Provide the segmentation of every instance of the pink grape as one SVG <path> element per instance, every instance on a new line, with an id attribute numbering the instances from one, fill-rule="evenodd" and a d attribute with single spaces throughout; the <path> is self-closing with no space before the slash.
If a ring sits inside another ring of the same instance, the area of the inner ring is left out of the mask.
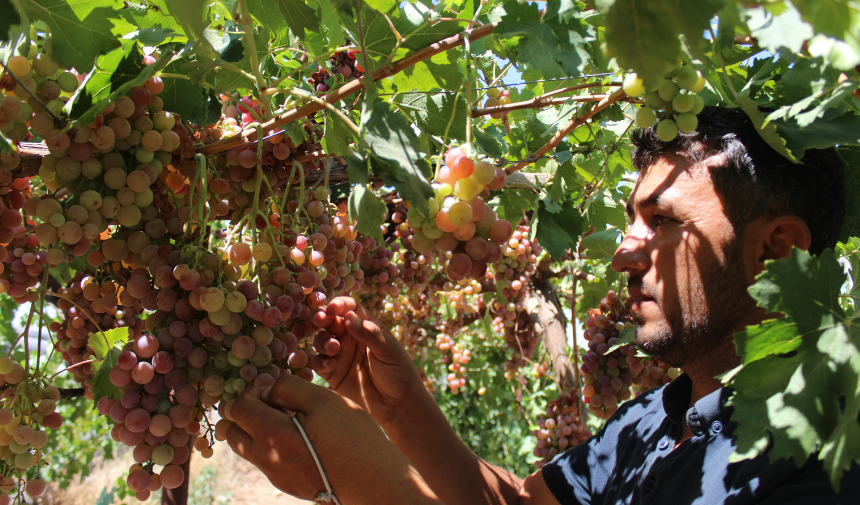
<path id="1" fill-rule="evenodd" d="M 125 419 L 125 426 L 131 431 L 135 433 L 140 433 L 145 431 L 149 427 L 150 421 L 150 416 L 148 412 L 141 408 L 136 408 L 129 411 Z"/>

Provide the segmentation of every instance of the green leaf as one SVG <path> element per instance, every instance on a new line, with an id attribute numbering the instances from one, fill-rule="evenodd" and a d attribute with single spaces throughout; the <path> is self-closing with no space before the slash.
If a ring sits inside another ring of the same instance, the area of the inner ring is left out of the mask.
<path id="1" fill-rule="evenodd" d="M 115 0 L 20 0 L 19 5 L 31 21 L 42 20 L 48 25 L 53 39 L 53 56 L 58 63 L 67 67 L 73 67 L 80 72 L 88 72 L 94 65 L 97 55 L 115 48 L 119 45 L 118 36 L 133 31 L 132 27 L 120 17 Z"/>
<path id="2" fill-rule="evenodd" d="M 629 327 L 622 330 L 619 336 L 616 341 L 615 345 L 611 346 L 605 353 L 608 354 L 623 346 L 627 345 L 631 343 L 635 342 L 636 334 L 635 327 Z"/>
<path id="3" fill-rule="evenodd" d="M 446 90 L 457 90 L 464 81 L 463 74 L 460 67 L 461 51 L 452 50 L 440 53 L 407 68 L 396 74 L 391 78 L 380 81 L 382 88 L 388 92 L 401 92 L 416 91 L 425 92 L 440 88 Z"/>
<path id="4" fill-rule="evenodd" d="M 759 325 L 749 326 L 742 332 L 736 333 L 734 337 L 738 355 L 742 356 L 745 365 L 774 354 L 784 354 L 794 350 L 801 344 L 801 340 L 805 335 L 798 332 L 797 323 L 788 318 L 782 318 L 765 321 Z"/>
<path id="5" fill-rule="evenodd" d="M 122 47 L 112 51 L 98 58 L 95 67 L 86 77 L 84 81 L 75 92 L 67 104 L 66 109 L 71 117 L 78 117 L 99 102 L 106 98 L 123 84 L 137 79 L 142 70 L 146 67 L 143 63 L 143 55 L 135 42 L 124 42 Z"/>
<path id="6" fill-rule="evenodd" d="M 472 130 L 472 136 L 479 151 L 491 158 L 498 159 L 503 157 L 507 151 L 507 147 L 503 139 L 504 135 L 501 134 L 495 126 L 491 126 L 482 131 L 474 126 Z M 489 132 L 497 132 L 500 136 L 495 135 Z"/>
<path id="7" fill-rule="evenodd" d="M 294 34 L 299 37 L 304 36 L 305 31 L 316 33 L 320 32 L 321 22 L 320 11 L 316 2 L 312 0 L 308 1 L 302 0 L 273 0 L 281 14 Z"/>
<path id="8" fill-rule="evenodd" d="M 354 133 L 345 123 L 341 118 L 336 115 L 332 114 L 325 117 L 324 132 L 322 142 L 323 149 L 327 152 L 332 153 L 345 153 L 349 151 L 349 145 L 350 141 L 354 141 Z"/>
<path id="9" fill-rule="evenodd" d="M 844 41 L 856 51 L 860 53 L 860 32 L 857 27 L 860 22 L 860 4 L 855 0 L 791 0 L 795 7 L 801 12 L 803 19 L 810 23 L 816 32 Z"/>
<path id="10" fill-rule="evenodd" d="M 852 146 L 840 147 L 837 152 L 845 164 L 845 175 L 846 213 L 843 223 L 842 236 L 846 238 L 851 236 L 860 237 L 860 148 Z"/>
<path id="11" fill-rule="evenodd" d="M 246 5 L 250 14 L 258 21 L 263 28 L 272 32 L 278 32 L 282 26 L 286 24 L 286 16 L 282 13 L 282 9 L 286 9 L 279 0 L 246 0 Z M 300 37 L 304 32 L 293 32 Z"/>
<path id="12" fill-rule="evenodd" d="M 497 197 L 491 201 L 491 205 L 495 205 L 497 208 L 498 217 L 509 221 L 512 225 L 519 222 L 524 216 L 525 211 L 534 207 L 535 201 L 534 195 L 529 190 L 516 189 L 518 190 L 506 190 Z"/>
<path id="13" fill-rule="evenodd" d="M 801 128 L 795 120 L 775 120 L 771 123 L 776 126 L 780 136 L 785 139 L 786 145 L 795 156 L 802 157 L 807 149 L 821 149 L 839 145 L 851 144 L 855 145 L 860 144 L 860 116 L 853 114 L 836 115 L 830 111 L 822 118 L 817 120 L 805 128 Z"/>
<path id="14" fill-rule="evenodd" d="M 429 215 L 427 200 L 434 196 L 428 177 L 431 172 L 424 155 L 414 147 L 419 144 L 417 136 L 404 116 L 393 111 L 387 102 L 374 102 L 369 112 L 362 115 L 361 130 L 364 135 L 364 140 L 372 155 L 374 171 L 397 189 L 399 195 L 409 202 L 425 215 Z"/>
<path id="15" fill-rule="evenodd" d="M 610 55 L 615 57 L 622 68 L 633 69 L 643 80 L 647 89 L 653 89 L 657 87 L 667 72 L 676 66 L 681 57 L 681 48 L 676 27 L 669 6 L 666 2 L 658 2 L 647 0 L 616 0 L 606 16 L 606 42 Z"/>
<path id="16" fill-rule="evenodd" d="M 182 118 L 188 118 L 193 114 L 195 109 L 206 105 L 206 96 L 201 86 L 190 82 L 189 80 L 169 77 L 163 77 L 164 90 L 158 96 L 164 101 L 164 109 L 171 111 L 177 114 Z M 185 61 L 180 59 L 172 62 L 167 65 L 164 70 L 167 73 L 183 74 L 182 66 Z"/>
<path id="17" fill-rule="evenodd" d="M 790 258 L 765 261 L 766 270 L 756 278 L 756 283 L 748 288 L 750 294 L 760 307 L 765 308 L 769 313 L 778 312 L 787 316 L 796 322 L 801 331 L 818 328 L 825 319 L 845 317 L 838 304 L 840 289 L 845 280 L 845 275 L 832 250 L 826 250 L 817 257 L 799 249 L 793 248 Z"/>
<path id="18" fill-rule="evenodd" d="M 393 8 L 399 4 L 396 0 L 365 0 L 365 4 L 376 10 L 384 13 L 389 11 Z"/>
<path id="19" fill-rule="evenodd" d="M 350 219 L 357 220 L 356 230 L 361 233 L 376 240 L 377 244 L 383 244 L 384 242 L 380 227 L 384 224 L 387 213 L 387 206 L 366 186 L 359 184 L 354 186 L 349 198 L 349 215 Z"/>
<path id="20" fill-rule="evenodd" d="M 584 219 L 574 204 L 572 200 L 568 200 L 563 203 L 561 212 L 555 213 L 548 212 L 545 201 L 540 201 L 537 213 L 536 238 L 541 245 L 558 261 L 567 250 L 576 249 L 579 238 L 582 232 L 582 227 L 584 223 Z"/>
<path id="21" fill-rule="evenodd" d="M 737 98 L 737 104 L 747 115 L 762 138 L 776 151 L 794 163 L 799 163 L 793 152 L 789 151 L 786 146 L 786 142 L 780 135 L 775 124 L 769 124 L 765 125 L 765 119 L 762 115 L 756 102 L 747 96 L 739 95 Z"/>
<path id="22" fill-rule="evenodd" d="M 116 388 L 110 381 L 110 371 L 116 364 L 121 351 L 115 347 L 111 347 L 95 373 L 92 384 L 93 402 L 93 409 L 100 398 L 112 396 Z"/>
<path id="23" fill-rule="evenodd" d="M 242 38 L 235 38 L 228 43 L 219 53 L 219 58 L 226 62 L 235 62 L 243 60 L 244 46 Z"/>
<path id="24" fill-rule="evenodd" d="M 447 134 L 447 139 L 465 140 L 466 109 L 467 104 L 464 96 L 450 93 L 408 93 L 397 95 L 393 101 L 416 123 L 419 128 L 428 134 L 443 137 Z"/>
<path id="25" fill-rule="evenodd" d="M 604 230 L 609 225 L 620 229 L 626 227 L 626 212 L 624 208 L 612 199 L 611 193 L 607 190 L 596 193 L 597 194 L 587 200 L 584 214 L 587 220 L 588 225 L 593 227 L 597 230 Z"/>
<path id="26" fill-rule="evenodd" d="M 761 7 L 748 10 L 748 24 L 751 35 L 757 39 L 759 45 L 773 54 L 778 54 L 780 48 L 785 48 L 794 53 L 800 52 L 805 41 L 809 40 L 814 34 L 812 27 L 802 19 L 799 11 L 786 1 L 783 10 L 777 14 L 771 13 L 768 9 Z"/>
<path id="27" fill-rule="evenodd" d="M 92 349 L 95 356 L 98 360 L 102 360 L 107 356 L 109 349 L 113 348 L 116 343 L 120 341 L 126 341 L 129 336 L 129 331 L 126 326 L 121 328 L 115 328 L 104 332 L 104 334 L 100 333 L 89 333 L 88 346 Z"/>
<path id="28" fill-rule="evenodd" d="M 588 259 L 604 259 L 613 257 L 618 246 L 618 239 L 621 235 L 621 231 L 617 228 L 612 228 L 585 236 L 582 240 L 582 247 L 588 254 Z"/>
<path id="29" fill-rule="evenodd" d="M 567 75 L 578 76 L 582 67 L 589 58 L 588 53 L 584 46 L 594 38 L 591 29 L 577 14 L 581 6 L 570 0 L 548 0 L 545 12 L 535 3 L 519 2 L 515 0 L 507 0 L 503 4 L 505 14 L 494 30 L 494 36 L 505 38 L 521 37 L 517 44 L 517 60 L 534 68 L 548 78 L 562 77 Z"/>
<path id="30" fill-rule="evenodd" d="M 170 12 L 176 19 L 183 28 L 186 34 L 191 38 L 198 40 L 202 38 L 204 29 L 208 26 L 208 8 L 206 0 L 163 0 Z"/>
<path id="31" fill-rule="evenodd" d="M 187 119 L 194 124 L 201 126 L 207 125 L 215 123 L 220 119 L 221 109 L 221 104 L 218 99 L 213 90 L 210 89 L 208 99 L 203 105 L 194 107 L 190 116 L 183 117 L 183 119 Z"/>
<path id="32" fill-rule="evenodd" d="M 14 5 L 8 0 L 0 0 L 0 10 L 3 14 L 0 18 L 0 41 L 11 41 L 14 36 L 12 32 L 13 26 L 20 25 L 21 21 L 20 15 Z"/>

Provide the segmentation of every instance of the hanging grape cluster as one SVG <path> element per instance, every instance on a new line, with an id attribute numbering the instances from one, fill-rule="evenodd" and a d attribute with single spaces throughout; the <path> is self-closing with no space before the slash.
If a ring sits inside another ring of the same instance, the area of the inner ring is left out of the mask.
<path id="1" fill-rule="evenodd" d="M 537 421 L 538 429 L 533 431 L 532 435 L 536 438 L 536 445 L 532 455 L 540 459 L 534 462 L 537 468 L 541 468 L 558 454 L 587 440 L 593 434 L 580 417 L 577 401 L 578 392 L 574 390 L 567 393 L 562 393 L 559 398 L 550 400 L 544 413 L 541 413 Z"/>
<path id="2" fill-rule="evenodd" d="M 642 81 L 634 72 L 629 74 L 624 78 L 623 89 L 628 95 L 634 97 L 644 96 L 644 105 L 637 111 L 635 121 L 640 128 L 647 128 L 657 124 L 656 132 L 661 141 L 669 142 L 676 138 L 678 132 L 691 133 L 698 125 L 697 114 L 703 110 L 704 106 L 703 98 L 697 94 L 704 89 L 706 81 L 703 75 L 690 64 L 678 65 L 655 89 L 646 90 Z"/>

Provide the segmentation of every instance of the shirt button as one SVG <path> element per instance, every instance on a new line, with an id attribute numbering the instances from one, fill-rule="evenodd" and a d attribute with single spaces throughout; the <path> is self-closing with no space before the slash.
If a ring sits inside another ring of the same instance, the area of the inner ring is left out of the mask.
<path id="1" fill-rule="evenodd" d="M 719 421 L 714 421 L 711 426 L 712 430 L 716 433 L 718 433 L 722 431 L 723 427 L 722 423 Z"/>
<path id="2" fill-rule="evenodd" d="M 655 488 L 656 484 L 654 479 L 652 478 L 648 478 L 645 482 L 643 488 L 645 492 L 650 492 Z"/>
<path id="3" fill-rule="evenodd" d="M 669 441 L 664 439 L 659 442 L 658 447 L 660 450 L 664 450 L 669 447 Z"/>

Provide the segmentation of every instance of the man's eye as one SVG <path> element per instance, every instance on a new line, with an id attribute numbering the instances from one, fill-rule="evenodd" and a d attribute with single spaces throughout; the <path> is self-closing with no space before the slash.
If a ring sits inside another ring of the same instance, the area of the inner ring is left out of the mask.
<path id="1" fill-rule="evenodd" d="M 655 227 L 660 226 L 667 223 L 667 222 L 671 221 L 671 219 L 665 216 L 659 215 L 654 215 L 652 218 L 653 223 Z"/>

